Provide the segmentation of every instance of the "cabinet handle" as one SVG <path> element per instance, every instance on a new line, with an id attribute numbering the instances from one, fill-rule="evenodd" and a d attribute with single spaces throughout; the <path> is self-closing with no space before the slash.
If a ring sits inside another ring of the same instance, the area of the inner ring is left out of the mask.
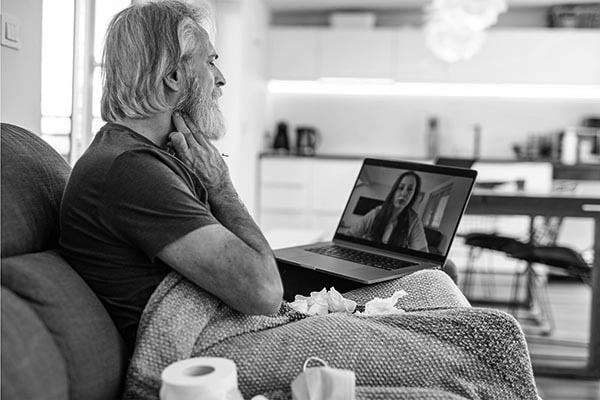
<path id="1" fill-rule="evenodd" d="M 588 212 L 600 212 L 600 204 L 583 204 L 581 207 L 583 211 Z"/>

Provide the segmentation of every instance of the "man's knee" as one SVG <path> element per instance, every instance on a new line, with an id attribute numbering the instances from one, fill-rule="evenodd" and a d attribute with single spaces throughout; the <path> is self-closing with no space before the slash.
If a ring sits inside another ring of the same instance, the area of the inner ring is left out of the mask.
<path id="1" fill-rule="evenodd" d="M 449 259 L 447 259 L 445 263 L 442 267 L 442 271 L 449 275 L 452 280 L 456 283 L 458 282 L 458 271 L 456 265 Z"/>

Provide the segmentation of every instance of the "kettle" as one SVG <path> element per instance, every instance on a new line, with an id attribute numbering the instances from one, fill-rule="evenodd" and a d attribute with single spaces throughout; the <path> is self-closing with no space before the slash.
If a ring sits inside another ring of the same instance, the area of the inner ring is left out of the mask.
<path id="1" fill-rule="evenodd" d="M 317 144 L 319 138 L 319 134 L 315 127 L 311 127 L 305 126 L 301 126 L 296 128 L 296 151 L 298 155 L 311 156 L 315 155 Z"/>

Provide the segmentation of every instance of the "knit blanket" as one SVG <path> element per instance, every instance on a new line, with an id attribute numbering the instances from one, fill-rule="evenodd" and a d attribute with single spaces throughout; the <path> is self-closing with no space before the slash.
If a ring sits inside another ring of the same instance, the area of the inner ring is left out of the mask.
<path id="1" fill-rule="evenodd" d="M 358 289 L 344 294 L 361 305 L 376 297 L 387 297 L 397 290 L 403 289 L 409 293 L 396 304 L 408 312 L 399 315 L 367 316 L 343 313 L 336 313 L 320 316 L 309 316 L 296 312 L 284 302 L 278 314 L 271 316 L 248 316 L 231 309 L 216 298 L 175 273 L 169 274 L 156 289 L 144 310 L 139 326 L 136 347 L 127 374 L 124 399 L 158 399 L 161 371 L 175 361 L 198 356 L 230 358 L 237 364 L 240 390 L 246 399 L 258 394 L 265 394 L 270 400 L 291 399 L 290 383 L 302 370 L 303 363 L 308 357 L 316 356 L 326 361 L 330 367 L 353 370 L 356 375 L 356 399 L 538 399 L 524 335 L 513 317 L 501 311 L 471 308 L 462 294 L 445 274 L 439 271 L 421 271 L 399 279 Z"/>

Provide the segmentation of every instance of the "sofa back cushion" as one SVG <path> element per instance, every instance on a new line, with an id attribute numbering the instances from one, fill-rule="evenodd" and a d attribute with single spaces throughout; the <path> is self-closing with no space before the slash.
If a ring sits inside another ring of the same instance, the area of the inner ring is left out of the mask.
<path id="1" fill-rule="evenodd" d="M 70 166 L 56 151 L 40 138 L 27 130 L 13 125 L 1 123 L 1 253 L 3 257 L 44 250 L 57 247 L 59 232 L 59 209 L 62 196 L 70 171 Z"/>
<path id="2" fill-rule="evenodd" d="M 24 301 L 39 317 L 51 334 L 66 363 L 66 368 L 69 384 L 69 400 L 97 400 L 116 399 L 120 394 L 126 367 L 126 359 L 124 343 L 108 314 L 96 296 L 77 273 L 54 250 L 45 252 L 26 254 L 2 259 L 1 278 L 3 288 L 7 288 Z M 2 345 L 3 361 L 5 349 L 12 345 L 3 335 Z M 11 368 L 14 361 L 2 365 L 3 375 L 5 368 Z M 3 330 L 5 324 L 3 315 Z M 54 357 L 51 353 L 47 357 Z"/>
<path id="3" fill-rule="evenodd" d="M 30 308 L 26 301 L 22 299 L 7 288 L 1 287 L 1 304 L 2 322 L 1 326 L 2 344 L 1 360 L 2 364 L 1 375 L 2 380 L 1 391 L 1 399 L 8 400 L 38 399 L 59 400 L 68 399 L 68 380 L 65 361 L 52 336 L 34 310 Z"/>

